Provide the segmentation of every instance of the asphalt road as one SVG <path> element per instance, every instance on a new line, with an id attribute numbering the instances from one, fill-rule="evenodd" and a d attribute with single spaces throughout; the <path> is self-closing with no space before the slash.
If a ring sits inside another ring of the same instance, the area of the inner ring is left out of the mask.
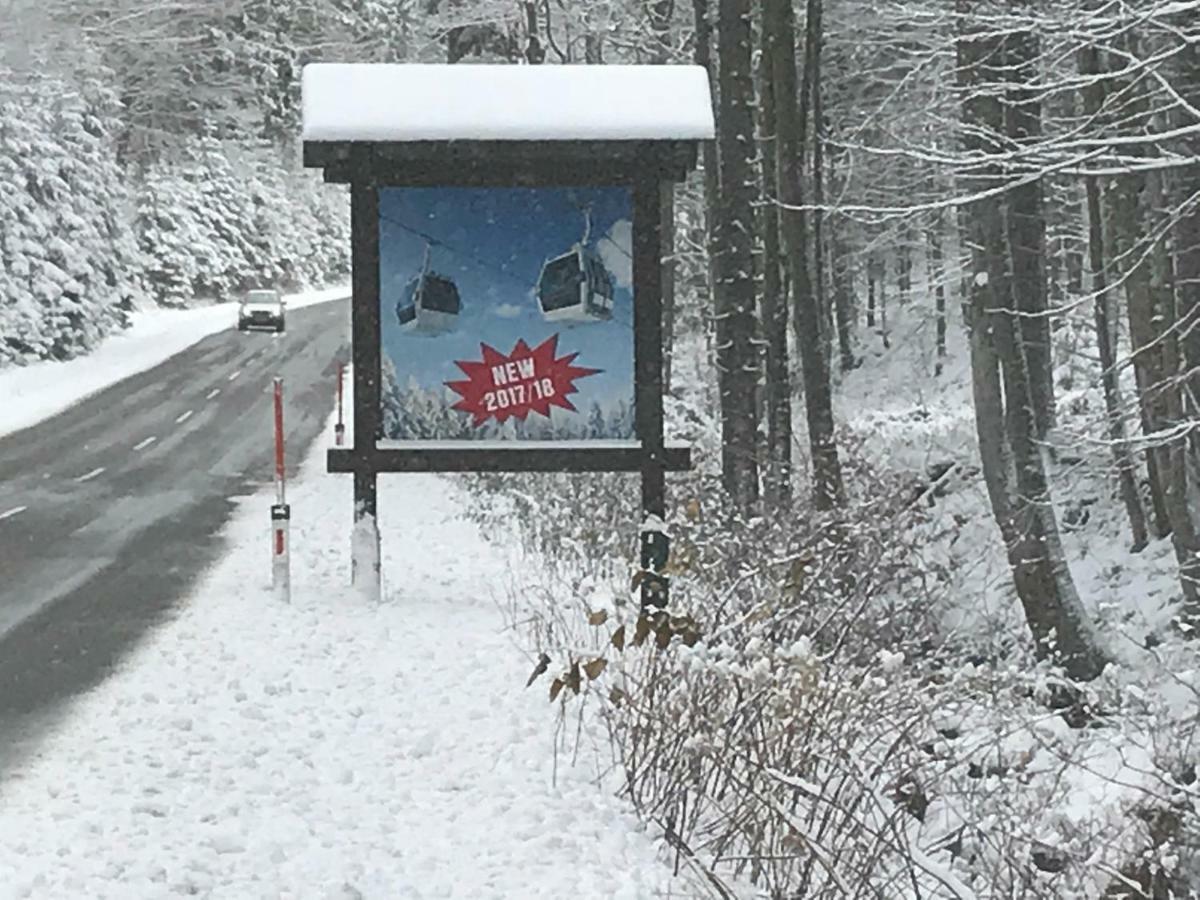
<path id="1" fill-rule="evenodd" d="M 288 311 L 286 333 L 239 333 L 235 328 L 212 335 L 152 370 L 130 378 L 29 429 L 0 438 L 0 768 L 34 749 L 38 737 L 66 700 L 102 680 L 136 644 L 183 599 L 200 574 L 224 550 L 219 534 L 236 498 L 273 478 L 272 379 L 280 375 L 285 381 L 285 424 L 290 465 L 301 459 L 327 421 L 334 404 L 337 360 L 348 358 L 348 303 L 337 301 Z M 269 528 L 268 509 L 264 508 L 264 542 Z"/>

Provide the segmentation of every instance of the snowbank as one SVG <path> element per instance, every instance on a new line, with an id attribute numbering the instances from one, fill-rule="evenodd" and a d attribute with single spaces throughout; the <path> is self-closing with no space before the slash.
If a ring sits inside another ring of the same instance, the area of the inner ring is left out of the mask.
<path id="1" fill-rule="evenodd" d="M 209 575 L 186 607 L 141 647 L 122 671 L 81 699 L 38 756 L 0 787 L 0 898 L 120 897 L 124 900 L 182 894 L 241 900 L 249 898 L 620 898 L 648 900 L 672 882 L 651 841 L 621 804 L 565 759 L 555 760 L 555 718 L 543 685 L 522 689 L 532 665 L 513 649 L 490 595 L 502 585 L 509 561 L 460 517 L 462 498 L 447 481 L 427 476 L 397 477 L 380 482 L 386 603 L 365 607 L 348 588 L 350 501 L 348 480 L 323 474 L 325 442 L 319 440 L 288 496 L 292 506 L 293 604 L 274 603 L 269 590 L 269 491 L 244 501 L 227 531 L 233 551 Z"/>
<path id="2" fill-rule="evenodd" d="M 48 361 L 0 370 L 0 436 L 28 427 L 53 416 L 113 384 L 158 365 L 209 335 L 236 326 L 237 304 L 223 304 L 205 307 L 179 310 L 158 309 L 133 313 L 131 327 L 104 340 L 93 352 L 65 362 Z M 337 287 L 287 296 L 288 308 L 293 309 L 349 296 L 349 287 Z"/>

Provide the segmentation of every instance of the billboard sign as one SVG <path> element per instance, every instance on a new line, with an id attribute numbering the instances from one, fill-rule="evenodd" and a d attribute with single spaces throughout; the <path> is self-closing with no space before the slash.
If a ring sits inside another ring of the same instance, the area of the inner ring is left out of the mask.
<path id="1" fill-rule="evenodd" d="M 439 441 L 609 441 L 634 439 L 634 328 L 632 276 L 632 195 L 627 187 L 390 187 L 379 190 L 381 418 L 384 442 Z"/>

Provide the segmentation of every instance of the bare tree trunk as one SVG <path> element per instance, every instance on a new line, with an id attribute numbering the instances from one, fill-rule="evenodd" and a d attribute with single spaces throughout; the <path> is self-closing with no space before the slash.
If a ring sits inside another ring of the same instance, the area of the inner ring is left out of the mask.
<path id="1" fill-rule="evenodd" d="M 990 501 L 1006 548 L 1013 578 L 1039 658 L 1053 659 L 1075 680 L 1089 680 L 1100 674 L 1107 661 L 1076 591 L 1061 544 L 1037 431 L 1034 392 L 1015 293 L 1018 269 L 1007 223 L 1010 204 L 1025 213 L 1024 203 L 1010 192 L 981 198 L 965 211 L 972 252 L 971 348 L 977 431 Z M 958 38 L 958 80 L 963 92 L 964 148 L 969 154 L 996 153 L 1007 128 L 996 88 L 1012 78 L 1011 60 L 1005 59 L 1006 37 L 985 25 L 994 20 L 994 5 L 976 0 L 957 0 L 961 31 Z M 977 170 L 979 188 L 1002 183 L 995 164 L 983 164 Z"/>
<path id="2" fill-rule="evenodd" d="M 850 259 L 850 253 L 843 237 L 844 225 L 843 221 L 831 221 L 829 230 L 832 262 L 832 280 L 838 339 L 838 348 L 841 371 L 846 372 L 856 368 L 858 363 L 853 351 L 853 339 L 855 324 L 855 307 L 853 295 L 853 276 Z"/>
<path id="3" fill-rule="evenodd" d="M 705 233 L 707 254 L 707 284 L 709 296 L 715 308 L 715 265 L 716 253 L 714 220 L 719 194 L 719 175 L 718 150 L 715 141 L 704 141 L 701 150 L 705 205 Z M 716 95 L 716 81 L 712 57 L 712 26 L 709 14 L 709 0 L 693 0 L 693 7 L 695 30 L 694 63 L 707 71 L 712 95 Z M 706 328 L 705 338 L 711 355 L 712 328 Z M 713 111 L 719 133 L 721 125 L 719 108 Z"/>
<path id="4" fill-rule="evenodd" d="M 1141 551 L 1148 543 L 1147 523 L 1138 490 L 1136 465 L 1128 447 L 1116 366 L 1116 353 L 1111 341 L 1111 323 L 1114 313 L 1111 293 L 1108 289 L 1103 250 L 1103 217 L 1100 200 L 1100 190 L 1096 177 L 1088 177 L 1086 186 L 1089 215 L 1089 243 L 1095 300 L 1094 309 L 1109 438 L 1117 467 L 1120 493 L 1129 519 L 1134 551 Z"/>
<path id="5" fill-rule="evenodd" d="M 944 227 L 944 213 L 939 207 L 934 213 L 926 232 L 928 251 L 928 274 L 933 284 L 935 296 L 935 315 L 936 319 L 935 376 L 941 376 L 943 371 L 943 361 L 946 355 L 946 305 L 944 253 L 942 244 Z"/>
<path id="6" fill-rule="evenodd" d="M 877 272 L 878 271 L 876 254 L 873 250 L 869 252 L 866 266 L 867 272 L 867 299 L 866 322 L 868 328 L 874 328 L 876 324 L 876 306 Z"/>
<path id="7" fill-rule="evenodd" d="M 890 332 L 888 324 L 887 285 L 888 285 L 887 274 L 886 255 L 881 262 L 878 289 L 878 308 L 879 330 L 882 345 L 884 349 L 890 349 Z"/>
<path id="8" fill-rule="evenodd" d="M 1085 268 L 1085 262 L 1083 249 L 1086 245 L 1077 231 L 1072 230 L 1064 254 L 1064 260 L 1067 296 L 1071 298 L 1077 297 L 1083 293 L 1083 276 Z M 1086 222 L 1085 209 L 1086 198 L 1080 197 L 1077 185 L 1072 192 L 1073 199 L 1069 207 L 1068 221 L 1075 228 Z"/>
<path id="9" fill-rule="evenodd" d="M 1200 165 L 1194 164 L 1179 171 L 1175 195 L 1181 208 L 1175 227 L 1176 283 L 1179 340 L 1185 373 L 1180 388 L 1184 394 L 1184 415 L 1194 423 L 1200 419 Z M 1200 108 L 1200 44 L 1193 40 L 1181 50 L 1177 63 L 1182 94 L 1193 108 Z M 1191 451 L 1188 469 L 1195 481 L 1200 479 L 1200 435 L 1189 435 L 1188 446 Z M 1200 605 L 1190 600 L 1183 610 L 1184 621 L 1192 627 L 1192 634 L 1200 637 Z M 1200 139 L 1193 137 L 1190 141 L 1190 153 L 1200 158 Z M 1198 32 L 1193 22 L 1192 35 Z"/>
<path id="10" fill-rule="evenodd" d="M 1159 347 L 1154 344 L 1153 304 L 1149 265 L 1141 256 L 1138 240 L 1142 219 L 1138 197 L 1145 189 L 1145 177 L 1137 172 L 1118 176 L 1109 192 L 1109 206 L 1114 258 L 1122 266 L 1131 343 L 1143 433 L 1150 436 L 1158 430 L 1165 416 L 1161 390 L 1163 379 Z M 1165 467 L 1160 448 L 1152 447 L 1145 452 L 1154 514 L 1156 537 L 1166 537 L 1171 527 L 1166 502 Z"/>
<path id="11" fill-rule="evenodd" d="M 766 499 L 769 505 L 781 509 L 791 498 L 792 442 L 791 391 L 788 346 L 788 322 L 789 316 L 787 283 L 783 277 L 778 194 L 776 115 L 773 80 L 777 36 L 769 28 L 760 28 L 762 44 L 759 63 L 759 121 L 762 192 L 761 218 L 763 241 L 763 284 L 761 304 L 766 353 L 765 380 L 767 436 L 767 470 L 763 480 Z"/>
<path id="12" fill-rule="evenodd" d="M 1107 256 L 1119 267 L 1124 288 L 1142 433 L 1149 436 L 1156 431 L 1161 418 L 1161 412 L 1155 400 L 1154 387 L 1161 380 L 1154 357 L 1157 349 L 1150 346 L 1153 329 L 1151 323 L 1149 273 L 1147 264 L 1138 261 L 1136 244 L 1140 217 L 1138 211 L 1137 196 L 1140 190 L 1141 175 L 1130 174 L 1117 177 L 1106 193 L 1106 216 L 1104 232 L 1110 246 Z M 1165 502 L 1159 453 L 1151 447 L 1145 454 L 1153 517 L 1153 535 L 1160 539 L 1171 532 Z"/>
<path id="13" fill-rule="evenodd" d="M 1163 391 L 1164 377 L 1161 345 L 1155 342 L 1155 296 L 1151 283 L 1151 269 L 1141 244 L 1142 230 L 1148 223 L 1146 175 L 1142 172 L 1129 172 L 1114 178 L 1107 194 L 1109 226 L 1106 230 L 1112 242 L 1110 257 L 1120 268 L 1124 284 L 1126 307 L 1143 435 L 1151 436 L 1161 428 L 1166 416 Z M 1168 464 L 1162 447 L 1155 445 L 1146 450 L 1146 461 L 1152 504 L 1155 537 L 1168 536 L 1172 526 L 1167 500 Z M 1130 85 L 1121 116 L 1123 130 L 1131 134 L 1148 115 L 1147 101 L 1137 85 Z M 1136 52 L 1136 46 L 1127 49 Z"/>
<path id="14" fill-rule="evenodd" d="M 854 298 L 854 275 L 851 259 L 851 252 L 845 237 L 847 219 L 839 214 L 829 218 L 829 236 L 834 310 L 838 337 L 838 348 L 841 371 L 845 372 L 856 368 L 859 363 L 853 353 L 853 342 L 856 323 L 856 304 Z M 836 186 L 840 185 L 839 170 L 835 158 L 829 158 L 829 182 Z"/>
<path id="15" fill-rule="evenodd" d="M 1094 175 L 1084 178 L 1088 225 L 1088 244 L 1094 301 L 1094 311 L 1108 434 L 1118 475 L 1119 492 L 1130 524 L 1133 551 L 1138 552 L 1148 544 L 1147 523 L 1137 484 L 1137 466 L 1128 444 L 1116 363 L 1116 350 L 1113 340 L 1113 326 L 1116 316 L 1111 292 L 1108 287 L 1104 234 L 1104 222 L 1099 181 Z M 1104 100 L 1105 88 L 1103 82 L 1093 81 L 1082 90 L 1083 113 L 1090 118 L 1100 116 Z M 1099 54 L 1095 45 L 1088 45 L 1079 52 L 1080 73 L 1086 76 L 1100 74 Z"/>
<path id="16" fill-rule="evenodd" d="M 895 260 L 897 295 L 897 302 L 899 307 L 906 307 L 911 300 L 912 282 L 911 274 L 912 270 L 911 235 L 909 227 L 906 223 L 899 228 Z"/>
<path id="17" fill-rule="evenodd" d="M 718 134 L 721 189 L 714 232 L 717 255 L 714 261 L 716 275 L 717 363 L 722 415 L 722 469 L 724 486 L 741 513 L 750 515 L 759 498 L 757 455 L 756 400 L 759 370 L 756 345 L 755 283 L 753 278 L 754 192 L 753 173 L 754 145 L 754 94 L 751 61 L 751 0 L 719 0 L 718 39 L 720 130 Z"/>
<path id="18" fill-rule="evenodd" d="M 1048 243 L 1047 262 L 1047 273 L 1048 305 L 1050 309 L 1060 309 L 1065 305 L 1064 284 L 1063 239 L 1060 231 L 1053 227 L 1051 223 L 1047 223 L 1047 239 Z M 1052 194 L 1050 208 L 1056 210 L 1055 199 Z M 1062 217 L 1061 212 L 1053 218 L 1060 221 Z M 1059 225 L 1058 221 L 1053 225 Z"/>
<path id="19" fill-rule="evenodd" d="M 958 252 L 959 274 L 958 292 L 961 315 L 964 323 L 970 323 L 970 306 L 972 295 L 970 268 L 971 253 L 969 247 L 969 229 L 964 207 L 960 206 L 955 209 L 954 224 L 955 243 Z"/>
<path id="20" fill-rule="evenodd" d="M 1150 171 L 1147 176 L 1148 209 L 1151 216 L 1151 233 L 1163 235 L 1153 245 L 1151 253 L 1151 289 L 1154 295 L 1155 344 L 1160 348 L 1163 380 L 1159 388 L 1163 395 L 1164 425 L 1167 430 L 1188 428 L 1184 405 L 1183 386 L 1188 373 L 1183 369 L 1178 327 L 1178 313 L 1175 297 L 1175 276 L 1172 253 L 1166 239 L 1172 230 L 1164 212 L 1171 198 L 1161 171 Z M 1182 433 L 1175 433 L 1165 441 L 1162 449 L 1164 498 L 1172 533 L 1172 542 L 1180 567 L 1180 580 L 1186 610 L 1200 609 L 1200 539 L 1188 504 L 1189 488 L 1187 457 L 1188 441 Z"/>
<path id="21" fill-rule="evenodd" d="M 1013 187 L 1009 199 L 1008 239 L 1011 243 L 1014 293 L 1020 315 L 1019 324 L 1028 364 L 1037 439 L 1047 440 L 1056 420 L 1051 329 L 1045 268 L 1046 252 L 1046 224 L 1043 199 L 1043 183 L 1030 166 L 1024 182 Z M 1042 134 L 1040 90 L 1032 87 L 1038 82 L 1039 39 L 1036 32 L 1032 29 L 1012 32 L 1007 35 L 1005 50 L 1006 62 L 1011 68 L 1008 79 L 1005 131 L 1017 146 L 1038 143 Z"/>
<path id="22" fill-rule="evenodd" d="M 814 37 L 806 46 L 808 68 L 813 120 L 812 153 L 814 210 L 813 223 L 812 258 L 814 269 L 813 283 L 820 320 L 822 352 L 828 368 L 833 357 L 834 318 L 828 280 L 825 202 L 825 145 L 821 77 L 822 71 L 821 60 L 822 38 L 820 19 L 821 9 L 818 3 L 815 14 L 819 17 L 815 24 L 806 23 Z"/>
<path id="23" fill-rule="evenodd" d="M 823 352 L 820 334 L 820 309 L 812 287 L 807 257 L 808 247 L 807 222 L 803 209 L 802 163 L 806 129 L 804 112 L 808 105 L 796 87 L 795 24 L 790 0 L 764 0 L 763 9 L 764 28 L 771 29 L 778 38 L 774 57 L 774 93 L 776 105 L 780 197 L 784 205 L 781 217 L 781 229 L 788 262 L 795 306 L 794 328 L 801 359 L 805 403 L 813 470 L 813 496 L 817 509 L 827 509 L 844 503 L 844 489 L 838 449 L 835 437 L 828 361 Z M 820 0 L 809 0 L 807 25 L 810 32 L 820 26 Z M 815 34 L 810 34 L 807 42 L 809 47 L 817 45 Z"/>

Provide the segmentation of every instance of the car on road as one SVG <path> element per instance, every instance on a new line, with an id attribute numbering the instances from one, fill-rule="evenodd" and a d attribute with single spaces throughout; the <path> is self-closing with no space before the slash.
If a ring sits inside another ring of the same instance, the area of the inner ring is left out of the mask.
<path id="1" fill-rule="evenodd" d="M 285 311 L 286 303 L 277 291 L 270 289 L 249 290 L 239 304 L 238 327 L 240 331 L 267 330 L 283 333 L 285 326 Z"/>

